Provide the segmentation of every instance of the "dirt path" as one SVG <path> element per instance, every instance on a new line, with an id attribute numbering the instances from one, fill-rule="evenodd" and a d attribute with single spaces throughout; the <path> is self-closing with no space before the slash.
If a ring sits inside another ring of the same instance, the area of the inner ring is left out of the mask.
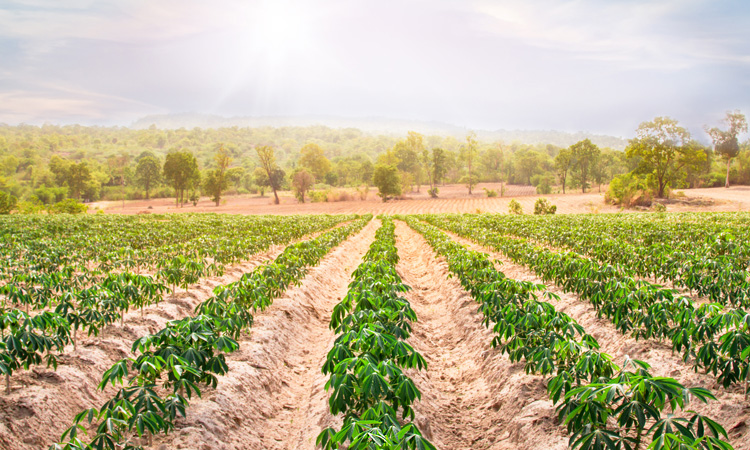
<path id="1" fill-rule="evenodd" d="M 706 405 L 698 403 L 691 403 L 691 409 L 708 416 L 722 424 L 730 435 L 730 441 L 736 450 L 750 450 L 750 402 L 745 401 L 740 385 L 725 389 L 717 383 L 714 375 L 694 372 L 692 364 L 684 363 L 678 354 L 673 354 L 669 343 L 650 340 L 637 341 L 633 338 L 619 333 L 611 322 L 605 318 L 598 318 L 596 311 L 591 304 L 581 299 L 574 293 L 565 293 L 558 285 L 546 283 L 529 269 L 513 262 L 502 254 L 451 233 L 447 233 L 456 241 L 469 248 L 487 253 L 498 262 L 498 267 L 508 278 L 546 284 L 549 290 L 560 296 L 560 302 L 553 302 L 557 310 L 568 314 L 584 327 L 586 331 L 597 339 L 601 346 L 601 351 L 612 355 L 615 362 L 621 363 L 626 356 L 645 361 L 652 366 L 651 375 L 672 377 L 687 386 L 708 388 L 717 397 L 717 401 L 713 401 Z"/>
<path id="2" fill-rule="evenodd" d="M 410 373 L 422 394 L 422 399 L 415 407 L 419 427 L 439 449 L 452 450 L 509 449 L 528 448 L 567 449 L 567 439 L 564 429 L 554 422 L 554 406 L 547 400 L 544 380 L 540 377 L 526 375 L 521 364 L 511 364 L 505 356 L 491 348 L 492 332 L 481 323 L 482 316 L 477 310 L 477 304 L 462 288 L 455 278 L 448 279 L 447 265 L 443 259 L 438 260 L 427 242 L 404 223 L 397 221 L 397 245 L 401 259 L 397 267 L 400 277 L 413 289 L 405 295 L 417 313 L 418 319 L 409 342 L 424 356 L 428 363 L 427 371 Z"/>
<path id="3" fill-rule="evenodd" d="M 310 270 L 300 286 L 291 289 L 264 312 L 256 315 L 251 334 L 240 340 L 240 349 L 228 358 L 230 372 L 220 379 L 217 390 L 205 389 L 203 398 L 192 402 L 186 419 L 179 421 L 175 432 L 158 440 L 164 449 L 315 449 L 315 439 L 323 427 L 335 422 L 328 412 L 328 394 L 323 390 L 327 377 L 320 373 L 324 360 L 335 339 L 334 331 L 328 328 L 333 308 L 346 293 L 352 271 L 356 268 L 373 239 L 380 222 L 374 220 L 357 235 L 348 239 L 324 258 L 320 265 Z"/>

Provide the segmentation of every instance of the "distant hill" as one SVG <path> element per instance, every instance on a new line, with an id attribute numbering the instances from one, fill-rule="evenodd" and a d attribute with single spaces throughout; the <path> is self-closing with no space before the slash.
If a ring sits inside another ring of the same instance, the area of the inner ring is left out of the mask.
<path id="1" fill-rule="evenodd" d="M 416 131 L 426 135 L 453 136 L 461 140 L 469 131 L 476 131 L 478 139 L 484 141 L 502 141 L 508 143 L 516 141 L 526 144 L 551 144 L 562 147 L 567 147 L 574 143 L 587 138 L 599 146 L 622 150 L 627 146 L 627 140 L 621 137 L 594 134 L 586 132 L 573 133 L 553 130 L 471 130 L 467 128 L 438 122 L 427 122 L 380 118 L 300 117 L 224 117 L 216 115 L 185 113 L 181 114 L 152 115 L 141 118 L 130 126 L 135 129 L 144 129 L 154 126 L 159 129 L 200 128 L 248 127 L 252 128 L 265 127 L 303 127 L 321 125 L 333 128 L 355 128 L 369 134 L 399 136 L 404 135 L 409 131 Z"/>

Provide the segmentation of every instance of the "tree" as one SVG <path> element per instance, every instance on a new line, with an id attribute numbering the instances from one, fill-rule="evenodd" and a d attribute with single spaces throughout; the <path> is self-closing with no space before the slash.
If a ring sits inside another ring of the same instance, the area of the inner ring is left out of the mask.
<path id="1" fill-rule="evenodd" d="M 554 161 L 556 171 L 561 183 L 562 187 L 563 194 L 565 193 L 566 181 L 571 165 L 572 158 L 571 156 L 571 152 L 569 148 L 565 148 L 560 150 Z"/>
<path id="2" fill-rule="evenodd" d="M 636 131 L 636 138 L 631 139 L 625 154 L 630 158 L 639 158 L 637 172 L 648 174 L 652 175 L 656 186 L 656 197 L 664 198 L 667 184 L 675 180 L 682 169 L 687 166 L 699 165 L 701 161 L 705 160 L 705 154 L 695 145 L 690 142 L 690 134 L 686 129 L 680 126 L 677 121 L 668 117 L 657 117 L 653 121 L 641 123 Z"/>
<path id="3" fill-rule="evenodd" d="M 409 150 L 408 155 L 413 158 L 413 166 L 411 172 L 417 185 L 417 191 L 419 193 L 422 182 L 424 172 L 425 172 L 423 155 L 426 151 L 424 143 L 424 136 L 421 134 L 410 130 L 407 135 L 406 145 Z"/>
<path id="4" fill-rule="evenodd" d="M 300 166 L 307 168 L 317 180 L 325 180 L 326 176 L 331 172 L 332 168 L 331 162 L 325 157 L 323 150 L 317 143 L 308 143 L 300 149 L 301 156 L 299 162 Z"/>
<path id="5" fill-rule="evenodd" d="M 745 115 L 738 110 L 731 112 L 727 112 L 724 121 L 729 130 L 722 130 L 716 127 L 706 130 L 714 142 L 714 150 L 726 160 L 726 176 L 725 187 L 729 188 L 729 179 L 730 167 L 732 159 L 738 156 L 740 149 L 738 137 L 739 134 L 748 131 L 748 124 Z"/>
<path id="6" fill-rule="evenodd" d="M 593 166 L 595 165 L 601 152 L 597 146 L 588 139 L 585 139 L 574 144 L 569 147 L 572 168 L 574 169 L 576 178 L 582 188 L 582 192 L 585 193 L 587 188 Z"/>
<path id="7" fill-rule="evenodd" d="M 373 183 L 378 189 L 378 194 L 382 199 L 385 203 L 389 197 L 396 196 L 401 194 L 401 182 L 398 168 L 394 165 L 376 164 L 373 176 Z"/>
<path id="8" fill-rule="evenodd" d="M 200 177 L 200 173 L 198 170 L 197 160 L 192 153 L 185 151 L 174 151 L 167 154 L 163 168 L 163 174 L 168 183 L 175 189 L 176 205 L 184 204 L 185 200 L 185 190 L 192 188 L 196 184 Z"/>
<path id="9" fill-rule="evenodd" d="M 472 189 L 478 180 L 473 171 L 473 164 L 478 154 L 477 142 L 475 132 L 470 132 L 466 138 L 466 144 L 461 147 L 460 152 L 461 159 L 464 161 L 467 167 L 467 175 L 461 179 L 467 187 L 470 196 L 472 193 Z"/>
<path id="10" fill-rule="evenodd" d="M 307 192 L 315 183 L 315 179 L 313 175 L 304 168 L 299 168 L 292 175 L 292 187 L 295 195 L 301 203 L 305 203 L 305 196 Z"/>
<path id="11" fill-rule="evenodd" d="M 255 149 L 258 154 L 261 168 L 265 171 L 268 179 L 268 183 L 272 190 L 275 198 L 274 203 L 279 205 L 280 201 L 277 192 L 280 187 L 280 181 L 276 172 L 277 170 L 281 170 L 277 166 L 273 148 L 269 146 L 257 146 Z"/>
<path id="12" fill-rule="evenodd" d="M 253 173 L 253 181 L 258 187 L 261 197 L 264 197 L 265 188 L 270 186 L 268 176 L 265 170 L 261 167 L 256 167 Z"/>
<path id="13" fill-rule="evenodd" d="M 227 176 L 227 169 L 232 160 L 224 146 L 220 144 L 214 159 L 217 165 L 217 168 L 208 172 L 204 181 L 204 187 L 208 194 L 212 196 L 212 200 L 219 206 L 222 192 L 229 187 L 229 180 Z"/>
<path id="14" fill-rule="evenodd" d="M 444 178 L 447 173 L 448 167 L 447 155 L 444 149 L 437 147 L 432 149 L 432 163 L 431 165 L 433 173 L 433 181 L 436 186 L 442 182 Z"/>
<path id="15" fill-rule="evenodd" d="M 136 178 L 138 183 L 145 189 L 146 199 L 150 199 L 150 189 L 161 181 L 161 164 L 157 157 L 152 155 L 148 155 L 139 159 L 136 168 Z"/>

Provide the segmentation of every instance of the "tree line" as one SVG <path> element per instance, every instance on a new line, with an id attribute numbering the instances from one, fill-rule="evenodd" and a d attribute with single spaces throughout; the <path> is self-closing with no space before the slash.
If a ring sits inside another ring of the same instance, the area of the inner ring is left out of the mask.
<path id="1" fill-rule="evenodd" d="M 697 142 L 675 119 L 660 117 L 640 125 L 624 151 L 595 145 L 589 138 L 566 147 L 544 144 L 482 142 L 471 132 L 463 140 L 442 136 L 427 136 L 412 131 L 403 137 L 367 135 L 358 130 L 320 127 L 191 129 L 170 130 L 67 126 L 0 126 L 0 208 L 12 198 L 31 204 L 52 204 L 68 198 L 86 201 L 173 197 L 179 206 L 207 195 L 218 204 L 224 194 L 272 193 L 278 202 L 278 190 L 292 190 L 300 201 L 308 201 L 312 192 L 333 188 L 377 186 L 383 200 L 423 189 L 436 198 L 442 184 L 464 184 L 469 195 L 503 195 L 506 184 L 533 186 L 539 194 L 579 190 L 583 192 L 609 184 L 608 196 L 612 201 L 627 203 L 644 196 L 663 197 L 674 188 L 750 184 L 750 152 L 748 142 L 739 139 L 748 130 L 744 115 L 737 111 L 727 113 L 724 126 L 705 128 L 713 143 L 710 147 Z M 476 192 L 476 185 L 482 182 L 501 183 L 497 191 Z"/>

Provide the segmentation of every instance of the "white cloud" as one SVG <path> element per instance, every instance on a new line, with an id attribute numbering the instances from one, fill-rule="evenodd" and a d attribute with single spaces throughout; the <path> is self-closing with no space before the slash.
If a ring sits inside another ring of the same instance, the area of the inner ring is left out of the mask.
<path id="1" fill-rule="evenodd" d="M 750 62 L 750 50 L 746 46 L 738 54 L 731 44 L 744 41 L 743 36 L 732 35 L 732 29 L 715 29 L 715 24 L 707 23 L 701 13 L 716 4 L 707 0 L 668 0 L 600 1 L 594 0 L 560 1 L 549 0 L 533 1 L 506 1 L 476 0 L 475 5 L 478 11 L 494 19 L 488 29 L 498 35 L 522 40 L 532 46 L 569 53 L 581 58 L 625 63 L 636 69 L 652 68 L 674 70 L 717 61 L 746 63 Z"/>

